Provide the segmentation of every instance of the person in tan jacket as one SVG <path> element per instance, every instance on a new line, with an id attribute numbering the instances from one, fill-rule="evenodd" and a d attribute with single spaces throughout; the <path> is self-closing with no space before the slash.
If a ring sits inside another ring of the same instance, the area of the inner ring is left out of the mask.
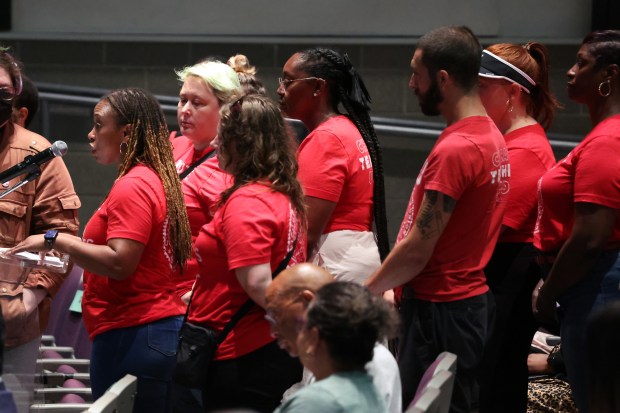
<path id="1" fill-rule="evenodd" d="M 8 388 L 13 391 L 21 412 L 28 412 L 34 382 L 34 374 L 41 334 L 46 325 L 51 299 L 60 287 L 66 275 L 42 270 L 31 270 L 0 261 L 0 305 L 5 324 L 3 366 L 3 378 Z M 77 214 L 81 202 L 76 194 L 68 171 L 62 159 L 57 157 L 41 166 L 41 176 L 0 199 L 0 248 L 10 248 L 32 234 L 45 234 L 49 229 L 77 235 L 79 225 Z M 0 49 L 0 171 L 4 171 L 22 161 L 29 155 L 33 155 L 51 146 L 46 139 L 15 124 L 11 119 L 13 101 L 20 91 L 22 82 L 19 63 L 5 50 Z M 24 176 L 12 178 L 7 182 L 0 182 L 0 194 L 21 180 Z"/>

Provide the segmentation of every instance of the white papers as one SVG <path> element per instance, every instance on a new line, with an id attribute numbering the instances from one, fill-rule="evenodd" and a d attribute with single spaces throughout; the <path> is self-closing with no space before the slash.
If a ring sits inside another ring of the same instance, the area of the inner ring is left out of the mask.
<path id="1" fill-rule="evenodd" d="M 25 267 L 39 268 L 62 273 L 66 272 L 68 263 L 69 255 L 65 254 L 59 257 L 48 255 L 41 256 L 39 253 L 22 252 L 15 254 L 5 254 L 11 248 L 0 248 L 0 261 L 7 264 Z"/>

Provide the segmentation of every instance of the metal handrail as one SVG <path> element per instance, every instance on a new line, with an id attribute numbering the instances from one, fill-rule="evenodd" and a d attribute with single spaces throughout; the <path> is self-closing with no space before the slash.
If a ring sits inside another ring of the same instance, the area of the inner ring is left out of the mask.
<path id="1" fill-rule="evenodd" d="M 35 82 L 38 89 L 41 103 L 41 122 L 43 136 L 49 136 L 50 130 L 50 123 L 49 102 L 71 104 L 92 108 L 110 89 L 63 85 L 49 83 Z M 435 140 L 441 133 L 445 125 L 439 122 L 426 121 L 374 116 L 370 118 L 377 132 L 386 135 L 412 137 Z M 550 145 L 555 149 L 569 150 L 575 147 L 581 140 L 581 136 L 566 134 L 548 133 Z M 176 115 L 178 96 L 155 95 L 166 115 Z M 295 124 L 300 121 L 289 120 Z"/>

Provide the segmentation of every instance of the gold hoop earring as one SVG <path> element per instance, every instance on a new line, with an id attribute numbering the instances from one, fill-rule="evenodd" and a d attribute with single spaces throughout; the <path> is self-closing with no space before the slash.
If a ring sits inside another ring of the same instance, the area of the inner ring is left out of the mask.
<path id="1" fill-rule="evenodd" d="M 508 100 L 507 103 L 508 109 L 506 110 L 510 113 L 512 112 L 514 108 L 510 100 Z"/>
<path id="2" fill-rule="evenodd" d="M 611 94 L 612 90 L 611 83 L 610 79 L 607 79 L 599 84 L 598 89 L 599 95 L 603 97 L 609 97 Z M 607 90 L 605 94 L 603 91 L 604 85 L 608 86 L 607 87 Z"/>
<path id="3" fill-rule="evenodd" d="M 121 155 L 125 155 L 128 151 L 128 143 L 126 142 L 121 142 L 121 144 L 119 146 L 119 151 Z M 125 146 L 125 150 L 123 150 L 123 143 Z"/>

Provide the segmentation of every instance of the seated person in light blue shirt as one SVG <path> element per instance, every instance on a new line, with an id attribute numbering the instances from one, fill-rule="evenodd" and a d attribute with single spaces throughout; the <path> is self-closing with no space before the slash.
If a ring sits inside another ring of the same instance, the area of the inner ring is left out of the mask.
<path id="1" fill-rule="evenodd" d="M 349 282 L 334 282 L 321 287 L 318 291 L 305 316 L 298 319 L 298 334 L 296 344 L 300 359 L 306 368 L 312 372 L 316 378 L 315 382 L 301 389 L 283 403 L 276 411 L 277 413 L 302 412 L 315 412 L 330 413 L 335 412 L 378 413 L 387 412 L 383 398 L 376 389 L 372 378 L 366 371 L 365 366 L 372 359 L 375 343 L 389 336 L 394 332 L 398 317 L 388 303 L 381 298 L 372 296 L 363 286 Z"/>

